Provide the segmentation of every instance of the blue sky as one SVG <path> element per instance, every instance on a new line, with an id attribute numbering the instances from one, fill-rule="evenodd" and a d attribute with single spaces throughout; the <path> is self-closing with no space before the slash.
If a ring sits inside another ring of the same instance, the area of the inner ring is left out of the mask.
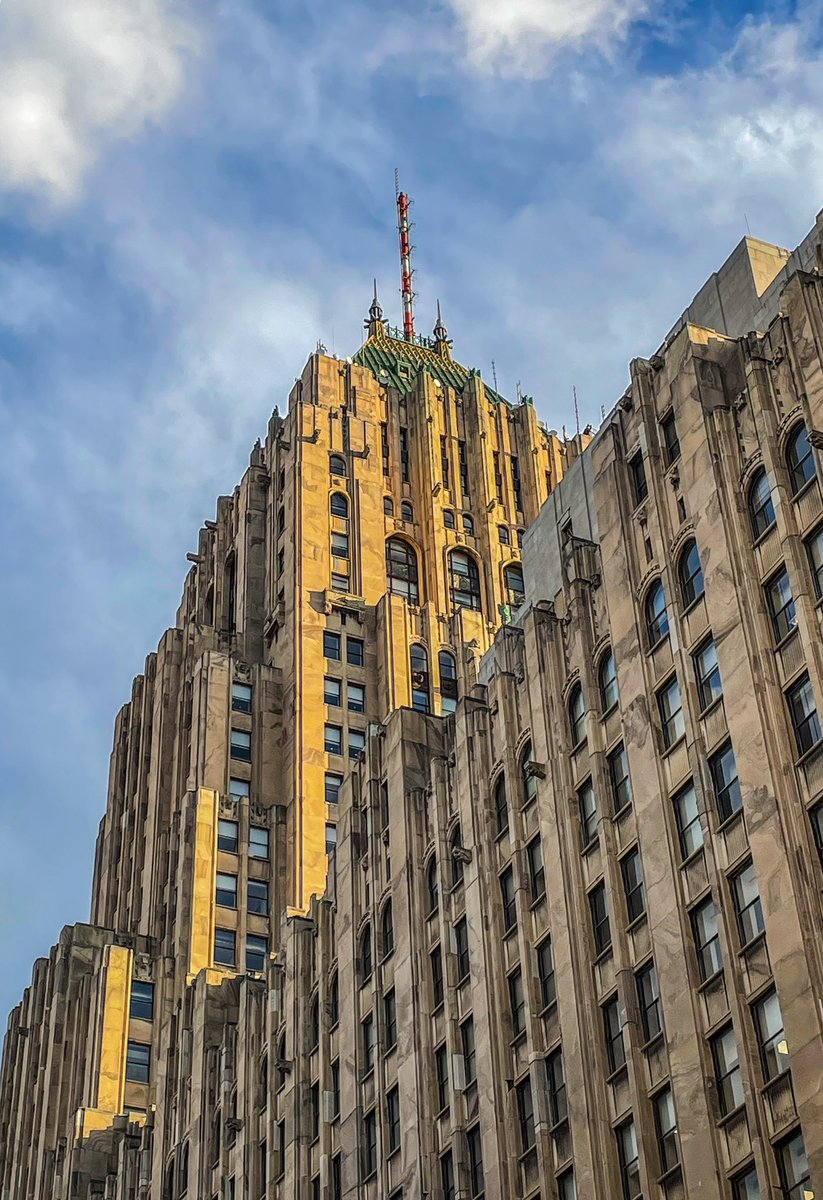
<path id="1" fill-rule="evenodd" d="M 400 318 L 393 204 L 394 167 L 414 199 L 419 328 L 429 330 L 438 296 L 459 358 L 490 376 L 494 358 L 500 389 L 512 396 L 519 381 L 552 426 L 573 425 L 572 386 L 579 390 L 583 419 L 596 421 L 624 390 L 629 358 L 654 351 L 694 292 L 746 230 L 793 247 L 823 206 L 823 36 L 819 5 L 655 0 L 452 0 L 276 0 L 4 0 L 0 7 L 0 438 L 3 533 L 0 850 L 0 1010 L 16 1003 L 36 956 L 48 952 L 63 924 L 87 918 L 96 829 L 104 804 L 113 719 L 148 651 L 173 619 L 190 550 L 219 493 L 232 490 L 253 444 L 319 338 L 343 356 L 356 350 L 375 274 L 389 315 Z"/>

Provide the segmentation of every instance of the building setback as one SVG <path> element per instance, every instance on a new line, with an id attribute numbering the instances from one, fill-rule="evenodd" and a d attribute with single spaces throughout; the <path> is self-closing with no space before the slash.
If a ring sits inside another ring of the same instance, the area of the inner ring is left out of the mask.
<path id="1" fill-rule="evenodd" d="M 704 288 L 654 357 L 632 362 L 630 387 L 596 435 L 564 440 L 541 426 L 530 401 L 512 407 L 454 359 L 445 327 L 411 343 L 387 327 L 375 295 L 364 346 L 350 363 L 314 354 L 240 484 L 201 532 L 178 614 L 117 719 L 106 815 L 99 836 L 90 925 L 66 929 L 9 1020 L 0 1085 L 1 1200 L 263 1200 L 653 1200 L 808 1200 L 823 1193 L 822 891 L 823 782 L 821 597 L 823 593 L 823 293 L 822 220 L 794 255 L 748 238 Z"/>

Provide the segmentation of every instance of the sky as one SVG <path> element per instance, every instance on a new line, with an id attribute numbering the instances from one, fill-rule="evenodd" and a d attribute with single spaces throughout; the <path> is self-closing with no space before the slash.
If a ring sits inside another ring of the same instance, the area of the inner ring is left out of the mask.
<path id="1" fill-rule="evenodd" d="M 0 31 L 0 506 L 5 564 L 0 580 L 0 767 L 0 1011 L 11 1007 L 64 925 L 88 918 L 96 829 L 103 811 L 114 716 L 175 612 L 197 529 L 241 477 L 251 447 L 319 339 L 342 358 L 357 350 L 376 275 L 387 316 L 400 322 L 393 170 L 413 199 L 418 329 L 429 332 L 439 297 L 457 356 L 514 397 L 519 383 L 552 428 L 574 427 L 572 388 L 577 388 L 583 422 L 597 422 L 626 388 L 629 359 L 654 352 L 698 288 L 747 231 L 793 248 L 823 208 L 823 19 L 819 3 L 744 3 L 740 0 L 381 0 L 1 0 Z"/>

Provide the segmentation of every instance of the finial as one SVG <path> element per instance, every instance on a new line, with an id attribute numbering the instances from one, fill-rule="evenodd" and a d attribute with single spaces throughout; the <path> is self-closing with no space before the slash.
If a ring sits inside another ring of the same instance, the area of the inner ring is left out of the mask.
<path id="1" fill-rule="evenodd" d="M 448 335 L 448 331 L 443 321 L 442 317 L 440 301 L 438 299 L 437 304 L 437 317 L 434 329 L 435 350 L 445 358 L 451 358 L 451 353 L 452 343 L 449 339 Z"/>
<path id="2" fill-rule="evenodd" d="M 375 336 L 384 328 L 384 321 L 383 312 L 378 295 L 377 282 L 375 278 L 374 283 L 373 301 L 370 308 L 368 318 L 365 323 L 365 326 L 369 336 Z"/>

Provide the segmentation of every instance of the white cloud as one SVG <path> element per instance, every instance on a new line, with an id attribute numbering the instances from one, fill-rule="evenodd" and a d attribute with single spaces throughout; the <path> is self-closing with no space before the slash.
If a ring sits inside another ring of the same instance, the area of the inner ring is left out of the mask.
<path id="1" fill-rule="evenodd" d="M 544 68 L 553 51 L 562 47 L 578 48 L 588 43 L 605 48 L 625 36 L 631 24 L 648 10 L 647 0 L 449 0 L 465 31 L 469 61 L 479 70 L 498 71 L 503 74 L 534 76 Z"/>
<path id="2" fill-rule="evenodd" d="M 165 113 L 181 92 L 185 54 L 196 46 L 195 33 L 170 0 L 8 0 L 0 9 L 0 186 L 45 194 L 53 201 L 66 201 L 77 195 L 85 175 L 109 139 L 132 136 Z"/>

